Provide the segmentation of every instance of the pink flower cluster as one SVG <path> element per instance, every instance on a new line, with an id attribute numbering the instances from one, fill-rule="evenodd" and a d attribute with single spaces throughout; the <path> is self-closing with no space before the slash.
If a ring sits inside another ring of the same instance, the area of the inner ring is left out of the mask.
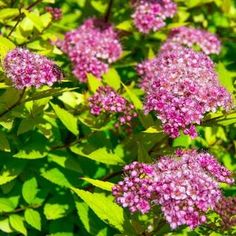
<path id="1" fill-rule="evenodd" d="M 89 103 L 91 114 L 98 116 L 102 113 L 115 114 L 119 115 L 118 116 L 119 124 L 117 124 L 117 127 L 120 123 L 120 125 L 129 124 L 132 119 L 137 116 L 137 114 L 134 110 L 134 106 L 130 103 L 124 98 L 114 91 L 111 87 L 107 86 L 102 86 L 104 87 L 99 87 L 94 95 L 89 98 Z"/>
<path id="2" fill-rule="evenodd" d="M 182 27 L 176 28 L 172 30 L 166 42 L 161 48 L 162 51 L 177 49 L 179 44 L 180 45 L 181 45 L 189 47 L 197 46 L 206 54 L 219 54 L 221 49 L 221 43 L 217 37 L 213 34 L 209 32 L 203 30 L 185 27 L 184 26 Z"/>
<path id="3" fill-rule="evenodd" d="M 144 62 L 138 65 L 137 70 L 142 79 L 141 86 L 146 91 L 145 104 L 144 108 L 146 113 L 154 111 L 163 124 L 163 128 L 165 132 L 174 138 L 179 136 L 180 129 L 186 134 L 196 138 L 197 134 L 195 124 L 200 124 L 201 120 L 206 112 L 214 112 L 220 107 L 221 107 L 227 110 L 231 108 L 232 104 L 231 96 L 227 90 L 221 86 L 217 78 L 212 60 L 208 56 L 201 52 L 196 52 L 189 48 L 178 46 L 178 50 L 168 50 L 162 51 L 156 58 Z"/>
<path id="4" fill-rule="evenodd" d="M 62 12 L 60 8 L 46 7 L 45 6 L 45 10 L 51 14 L 53 19 L 53 20 L 57 21 L 61 19 L 62 17 Z"/>
<path id="5" fill-rule="evenodd" d="M 230 184 L 234 182 L 229 171 L 218 163 L 213 156 L 207 153 L 198 153 L 194 150 L 183 150 L 176 152 L 175 156 L 169 156 L 161 157 L 156 163 L 148 164 L 134 162 L 124 167 L 125 174 L 124 179 L 114 186 L 112 190 L 118 204 L 124 207 L 128 207 L 131 212 L 139 211 L 146 214 L 155 205 L 160 205 L 166 219 L 173 229 L 181 225 L 187 225 L 194 228 L 206 221 L 206 213 L 208 209 L 213 209 L 222 196 L 218 182 L 222 182 Z"/>
<path id="6" fill-rule="evenodd" d="M 54 62 L 50 60 L 45 57 L 31 52 L 27 49 L 21 48 L 16 48 L 8 52 L 8 53 L 4 59 L 3 64 L 5 71 L 6 75 L 11 79 L 15 87 L 19 89 L 22 89 L 26 87 L 34 86 L 37 88 L 44 84 L 51 86 L 56 82 L 63 78 L 63 74 Z"/>
<path id="7" fill-rule="evenodd" d="M 221 217 L 221 225 L 224 229 L 228 229 L 232 227 L 236 226 L 236 197 L 223 197 L 216 205 L 215 209 L 214 209 L 217 214 Z"/>
<path id="8" fill-rule="evenodd" d="M 105 73 L 108 69 L 109 64 L 115 61 L 120 57 L 122 53 L 122 49 L 121 45 L 118 40 L 118 35 L 109 24 L 97 19 L 88 19 L 79 28 L 72 31 L 66 33 L 64 40 L 56 42 L 56 45 L 64 51 L 69 57 L 72 62 L 74 68 L 72 73 L 82 82 L 87 82 L 87 73 L 90 73 L 99 78 Z"/>
<path id="9" fill-rule="evenodd" d="M 172 0 L 134 0 L 133 5 L 135 9 L 135 11 L 132 16 L 135 25 L 140 32 L 145 33 L 149 33 L 151 30 L 156 31 L 165 26 L 165 19 L 171 17 L 175 16 L 177 6 L 176 5 Z"/>

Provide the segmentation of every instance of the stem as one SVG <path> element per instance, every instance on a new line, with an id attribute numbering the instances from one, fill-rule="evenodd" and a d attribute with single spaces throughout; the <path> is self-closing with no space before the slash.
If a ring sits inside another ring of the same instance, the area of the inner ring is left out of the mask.
<path id="1" fill-rule="evenodd" d="M 35 6 L 41 2 L 43 1 L 41 0 L 37 0 L 37 1 L 33 3 L 26 8 L 28 10 L 30 10 Z"/>
<path id="2" fill-rule="evenodd" d="M 17 21 L 16 23 L 7 36 L 8 40 L 9 38 L 16 28 L 23 18 L 24 14 L 24 13 L 21 12 L 22 7 L 20 7 L 19 10 L 19 15 L 12 20 L 16 20 Z M 29 5 L 29 6 L 25 9 L 29 11 L 30 10 L 35 6 L 41 2 L 43 1 L 41 0 L 37 0 L 37 1 Z"/>
<path id="3" fill-rule="evenodd" d="M 112 4 L 113 6 L 113 0 L 110 0 L 109 3 L 108 7 L 106 11 L 105 18 L 104 16 L 104 21 L 107 22 L 109 21 L 109 18 L 111 14 Z"/>
<path id="4" fill-rule="evenodd" d="M 22 17 L 21 8 L 20 6 L 19 11 L 19 15 L 18 15 L 16 24 L 15 24 L 7 36 L 8 40 L 9 39 L 11 35 L 14 31 L 20 22 L 22 18 L 21 15 Z"/>
<path id="5" fill-rule="evenodd" d="M 102 178 L 104 179 L 101 180 L 106 181 L 115 177 L 122 174 L 123 173 L 122 169 L 121 171 L 118 171 L 110 174 Z"/>
<path id="6" fill-rule="evenodd" d="M 42 206 L 40 205 L 31 205 L 29 206 L 23 206 L 19 208 L 16 208 L 15 210 L 8 212 L 4 212 L 0 213 L 0 216 L 8 216 L 8 215 L 24 211 L 27 209 L 36 209 Z"/>
<path id="7" fill-rule="evenodd" d="M 217 117 L 209 119 L 203 120 L 203 122 L 201 122 L 201 125 L 208 124 L 212 122 L 222 121 L 226 118 L 227 118 L 228 115 L 236 114 L 236 111 L 234 110 L 233 110 L 230 112 Z"/>
<path id="8" fill-rule="evenodd" d="M 21 93 L 17 101 L 9 107 L 4 111 L 1 113 L 0 112 L 0 117 L 4 116 L 5 114 L 9 113 L 9 112 L 20 104 L 23 97 L 25 93 L 25 90 L 27 89 L 24 88 Z"/>

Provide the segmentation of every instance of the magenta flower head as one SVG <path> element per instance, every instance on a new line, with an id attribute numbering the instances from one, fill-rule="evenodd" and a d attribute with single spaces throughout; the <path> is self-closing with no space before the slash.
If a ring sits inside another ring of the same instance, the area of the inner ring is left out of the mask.
<path id="1" fill-rule="evenodd" d="M 185 27 L 184 26 L 182 27 L 176 28 L 172 30 L 166 42 L 161 48 L 162 51 L 176 49 L 177 45 L 181 45 L 189 47 L 197 46 L 206 54 L 219 54 L 221 49 L 221 43 L 217 37 L 217 36 L 209 32 L 203 30 Z"/>
<path id="2" fill-rule="evenodd" d="M 121 96 L 114 90 L 111 87 L 107 86 L 102 86 L 104 87 L 99 87 L 94 95 L 89 98 L 90 113 L 96 116 L 100 115 L 102 113 L 117 115 L 118 117 L 118 121 L 117 126 L 120 125 L 129 124 L 133 118 L 137 116 L 137 114 L 134 109 L 134 106 Z"/>
<path id="3" fill-rule="evenodd" d="M 62 17 L 62 12 L 60 8 L 48 7 L 50 6 L 46 7 L 45 6 L 45 10 L 52 15 L 52 19 L 56 21 L 60 20 Z"/>
<path id="4" fill-rule="evenodd" d="M 144 108 L 146 114 L 152 111 L 156 112 L 156 116 L 162 121 L 164 131 L 173 138 L 179 137 L 181 129 L 186 134 L 194 138 L 197 136 L 195 125 L 200 123 L 206 112 L 214 112 L 220 107 L 228 111 L 232 106 L 232 101 L 231 96 L 227 90 L 221 86 L 218 80 L 212 60 L 205 54 L 201 52 L 196 52 L 189 48 L 185 48 L 179 45 L 177 50 L 168 50 L 162 51 L 156 58 L 144 62 L 137 66 L 137 70 L 142 79 L 141 86 L 146 92 Z"/>
<path id="5" fill-rule="evenodd" d="M 161 28 L 165 26 L 165 19 L 171 17 L 175 16 L 177 6 L 176 5 L 172 0 L 133 0 L 132 2 L 133 8 L 134 6 L 135 11 L 132 16 L 135 25 L 139 31 L 146 34 L 150 32 L 151 30 L 153 31 L 157 31 Z"/>
<path id="6" fill-rule="evenodd" d="M 160 205 L 166 219 L 170 226 L 174 229 L 182 225 L 187 225 L 193 229 L 206 221 L 206 212 L 210 209 L 214 209 L 222 196 L 219 185 L 219 182 L 231 184 L 234 182 L 229 171 L 224 167 L 218 163 L 214 157 L 208 153 L 198 153 L 194 150 L 184 150 L 173 156 L 166 156 L 162 157 L 156 162 L 152 164 L 147 164 L 134 162 L 124 167 L 124 179 L 114 186 L 112 191 L 117 203 L 124 207 L 127 207 L 132 213 L 138 211 L 142 213 L 148 213 L 154 205 Z"/>
<path id="7" fill-rule="evenodd" d="M 13 83 L 16 88 L 21 89 L 33 86 L 37 88 L 45 84 L 51 86 L 56 82 L 63 78 L 63 74 L 54 62 L 41 55 L 30 52 L 28 49 L 22 48 L 15 48 L 7 53 L 6 57 L 4 58 L 3 65 L 5 72 L 7 76 Z"/>
<path id="8" fill-rule="evenodd" d="M 87 82 L 87 74 L 90 73 L 99 78 L 105 73 L 108 69 L 109 64 L 116 61 L 120 57 L 122 53 L 122 49 L 121 45 L 118 40 L 118 34 L 113 29 L 111 25 L 100 20 L 96 19 L 88 19 L 79 28 L 66 33 L 64 40 L 55 42 L 57 46 L 68 55 L 73 65 L 73 72 L 76 77 L 82 82 Z"/>

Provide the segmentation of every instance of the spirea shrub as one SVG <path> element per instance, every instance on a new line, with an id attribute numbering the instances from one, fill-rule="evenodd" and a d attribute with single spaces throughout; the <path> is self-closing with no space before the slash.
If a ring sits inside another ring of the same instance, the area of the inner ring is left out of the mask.
<path id="1" fill-rule="evenodd" d="M 235 16 L 236 6 L 233 1 L 213 0 L 132 0 L 128 1 L 100 0 L 67 1 L 63 0 L 0 1 L 0 235 L 47 236 L 98 236 L 215 235 L 236 235 L 236 195 L 235 182 L 236 160 L 236 114 L 235 109 L 236 47 Z"/>
<path id="2" fill-rule="evenodd" d="M 187 151 L 178 151 L 175 156 L 166 156 L 162 157 L 152 164 L 134 162 L 124 167 L 124 180 L 119 182 L 113 188 L 113 193 L 117 202 L 124 207 L 128 207 L 131 212 L 139 211 L 146 214 L 154 205 L 160 205 L 166 219 L 173 229 L 181 225 L 187 225 L 194 228 L 206 221 L 205 213 L 210 209 L 214 209 L 217 203 L 221 198 L 221 194 L 219 182 L 231 184 L 234 182 L 229 171 L 217 162 L 213 156 L 208 153 L 198 153 L 194 150 Z"/>

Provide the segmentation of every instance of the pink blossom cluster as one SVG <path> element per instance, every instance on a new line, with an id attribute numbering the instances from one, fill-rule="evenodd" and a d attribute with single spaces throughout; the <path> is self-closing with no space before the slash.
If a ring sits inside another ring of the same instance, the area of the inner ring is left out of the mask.
<path id="1" fill-rule="evenodd" d="M 204 30 L 191 28 L 183 26 L 183 27 L 176 28 L 172 30 L 167 40 L 163 45 L 161 48 L 162 51 L 177 49 L 178 49 L 178 45 L 181 45 L 189 47 L 197 46 L 206 54 L 219 54 L 221 49 L 221 43 L 217 37 L 217 36 L 209 32 Z"/>
<path id="2" fill-rule="evenodd" d="M 3 64 L 7 77 L 11 79 L 15 87 L 19 89 L 24 89 L 22 88 L 33 86 L 37 88 L 44 84 L 51 86 L 56 82 L 63 78 L 62 72 L 60 70 L 54 62 L 41 55 L 30 52 L 28 49 L 22 48 L 15 48 L 7 53 L 6 57 L 4 59 Z"/>
<path id="3" fill-rule="evenodd" d="M 45 7 L 45 10 L 51 14 L 53 19 L 53 20 L 57 21 L 61 19 L 62 17 L 62 12 L 60 8 L 49 7 Z"/>
<path id="4" fill-rule="evenodd" d="M 160 205 L 165 218 L 173 229 L 181 225 L 187 225 L 193 229 L 206 221 L 206 213 L 209 209 L 213 209 L 221 198 L 221 194 L 219 182 L 231 184 L 234 182 L 229 171 L 218 163 L 213 156 L 206 152 L 199 153 L 195 150 L 182 150 L 177 152 L 175 156 L 166 156 L 162 157 L 156 162 L 152 164 L 147 164 L 134 162 L 124 167 L 125 174 L 124 179 L 114 186 L 112 192 L 116 199 L 117 203 L 124 207 L 128 207 L 131 212 L 138 212 L 145 213 L 149 212 L 154 205 Z"/>
<path id="5" fill-rule="evenodd" d="M 215 209 L 214 209 L 217 214 L 221 217 L 221 225 L 224 229 L 228 229 L 232 227 L 236 226 L 236 197 L 223 197 L 216 205 Z"/>
<path id="6" fill-rule="evenodd" d="M 109 86 L 102 86 L 97 89 L 97 90 L 95 94 L 89 98 L 89 102 L 90 110 L 91 114 L 98 116 L 102 113 L 111 114 L 117 114 L 119 122 L 116 126 L 120 125 L 129 124 L 133 118 L 137 116 L 137 113 L 135 112 L 133 104 L 129 103 L 126 99 L 121 96 Z"/>
<path id="7" fill-rule="evenodd" d="M 57 40 L 56 45 L 64 51 L 69 57 L 73 65 L 73 74 L 82 82 L 87 82 L 87 74 L 90 73 L 99 78 L 105 73 L 108 69 L 109 64 L 117 60 L 121 56 L 122 52 L 122 48 L 120 43 L 118 40 L 118 35 L 113 29 L 111 25 L 100 20 L 92 18 L 94 19 L 88 19 L 78 28 L 74 30 L 67 32 L 65 36 L 64 40 Z"/>
<path id="8" fill-rule="evenodd" d="M 163 124 L 164 131 L 173 138 L 178 137 L 181 130 L 187 135 L 193 137 L 197 136 L 195 125 L 200 123 L 206 112 L 214 112 L 221 107 L 227 110 L 231 109 L 232 103 L 231 96 L 227 90 L 221 86 L 218 80 L 212 60 L 205 54 L 201 52 L 196 52 L 189 48 L 185 48 L 179 45 L 177 50 L 167 50 L 163 51 L 155 58 L 151 60 L 148 60 L 138 65 L 137 70 L 142 79 L 141 86 L 146 91 L 145 104 L 144 108 L 146 113 L 154 111 Z"/>
<path id="9" fill-rule="evenodd" d="M 174 16 L 176 12 L 177 7 L 175 3 L 171 0 L 133 0 L 133 4 L 135 11 L 132 16 L 135 25 L 140 32 L 145 33 L 149 33 L 151 30 L 156 31 L 165 26 L 165 19 Z"/>

